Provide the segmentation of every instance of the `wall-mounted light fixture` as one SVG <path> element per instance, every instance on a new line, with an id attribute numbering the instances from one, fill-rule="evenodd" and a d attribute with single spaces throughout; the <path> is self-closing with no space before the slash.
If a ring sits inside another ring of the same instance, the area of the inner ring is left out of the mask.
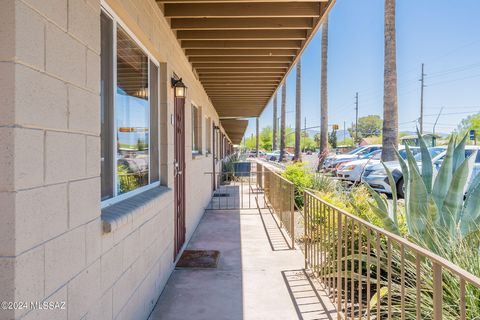
<path id="1" fill-rule="evenodd" d="M 185 98 L 186 96 L 186 91 L 187 87 L 185 85 L 182 80 L 182 78 L 178 79 L 172 78 L 171 80 L 172 86 L 174 89 L 174 93 L 175 97 L 180 98 Z"/>

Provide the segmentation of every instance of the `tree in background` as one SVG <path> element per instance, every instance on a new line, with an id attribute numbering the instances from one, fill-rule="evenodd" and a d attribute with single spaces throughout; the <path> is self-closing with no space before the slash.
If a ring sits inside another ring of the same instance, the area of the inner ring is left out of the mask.
<path id="1" fill-rule="evenodd" d="M 295 142 L 294 157 L 295 161 L 301 161 L 301 59 L 299 59 L 297 63 L 296 70 L 296 91 L 295 126 Z"/>
<path id="2" fill-rule="evenodd" d="M 477 138 L 479 136 L 480 132 L 480 113 L 476 113 L 478 114 L 471 115 L 466 118 L 462 120 L 458 127 L 455 131 L 460 135 L 458 136 L 464 136 L 468 131 L 472 130 L 476 130 L 477 134 Z"/>
<path id="3" fill-rule="evenodd" d="M 396 47 L 396 28 L 395 24 L 396 16 L 395 12 L 396 0 L 385 0 L 384 19 L 384 87 L 383 110 L 382 159 L 384 161 L 392 161 L 396 159 L 396 153 L 395 149 L 399 142 L 398 135 L 398 108 L 397 85 Z"/>
<path id="4" fill-rule="evenodd" d="M 337 148 L 337 130 L 335 129 L 333 129 L 331 133 L 330 133 L 328 137 L 328 141 L 331 147 L 333 148 Z"/>
<path id="5" fill-rule="evenodd" d="M 303 131 L 301 134 L 301 150 L 305 151 L 308 150 L 314 151 L 317 147 L 317 144 L 315 140 L 309 136 L 307 132 Z"/>
<path id="6" fill-rule="evenodd" d="M 375 136 L 377 137 L 381 136 L 382 130 L 382 120 L 380 116 L 376 115 L 371 115 L 367 116 L 358 118 L 358 141 L 354 142 L 359 143 L 362 139 Z M 355 124 L 350 128 L 347 129 L 351 137 L 355 137 Z"/>
<path id="7" fill-rule="evenodd" d="M 260 140 L 259 144 L 261 149 L 266 151 L 270 151 L 272 150 L 273 142 L 273 132 L 272 127 L 268 126 L 261 130 L 259 140 Z"/>
<path id="8" fill-rule="evenodd" d="M 321 60 L 321 116 L 320 139 L 320 147 L 318 167 L 317 170 L 319 171 L 323 164 L 323 162 L 328 153 L 328 86 L 327 74 L 328 58 L 328 17 L 326 17 L 324 22 L 322 26 L 321 55 L 322 55 Z"/>

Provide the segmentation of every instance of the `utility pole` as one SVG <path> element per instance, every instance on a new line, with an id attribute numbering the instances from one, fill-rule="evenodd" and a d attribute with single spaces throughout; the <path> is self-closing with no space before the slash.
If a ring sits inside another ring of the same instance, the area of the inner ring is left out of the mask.
<path id="1" fill-rule="evenodd" d="M 424 112 L 424 108 L 423 104 L 424 100 L 424 86 L 425 88 L 424 81 L 424 76 L 425 78 L 424 69 L 424 63 L 422 63 L 421 66 L 421 79 L 419 80 L 421 83 L 421 87 L 420 106 L 420 120 L 419 118 L 420 126 L 420 133 L 423 134 L 423 126 Z"/>
<path id="2" fill-rule="evenodd" d="M 356 114 L 355 127 L 355 142 L 358 143 L 358 92 L 356 93 L 355 110 Z"/>
<path id="3" fill-rule="evenodd" d="M 343 137 L 344 143 L 345 145 L 346 135 L 346 123 L 344 120 L 343 129 Z"/>

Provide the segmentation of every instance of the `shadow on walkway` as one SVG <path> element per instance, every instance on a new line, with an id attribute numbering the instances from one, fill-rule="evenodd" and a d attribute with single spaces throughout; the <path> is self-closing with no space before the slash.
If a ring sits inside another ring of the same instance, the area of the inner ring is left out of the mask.
<path id="1" fill-rule="evenodd" d="M 337 314 L 335 308 L 326 295 L 319 293 L 323 293 L 319 285 L 314 283 L 304 269 L 299 269 L 297 270 L 289 270 L 281 272 L 284 280 L 297 313 L 299 319 L 304 320 L 311 320 L 315 319 L 322 320 L 326 319 L 333 320 L 337 318 Z"/>

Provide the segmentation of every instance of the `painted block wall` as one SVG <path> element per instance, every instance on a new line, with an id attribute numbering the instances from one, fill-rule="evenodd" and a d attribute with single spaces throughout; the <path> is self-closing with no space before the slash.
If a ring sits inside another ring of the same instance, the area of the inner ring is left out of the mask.
<path id="1" fill-rule="evenodd" d="M 202 107 L 203 116 L 211 117 L 218 126 L 218 117 L 155 1 L 107 0 L 108 4 L 160 63 L 161 123 L 161 144 L 160 149 L 162 190 L 152 199 L 138 206 L 126 223 L 109 233 L 102 230 L 100 194 L 100 18 L 101 4 L 99 0 L 1 0 L 0 5 L 0 150 L 0 281 L 0 301 L 52 301 L 65 302 L 65 310 L 0 310 L 0 319 L 146 319 L 173 269 L 173 127 L 170 120 L 173 109 L 173 93 L 169 83 L 173 72 L 182 77 L 189 89 L 186 103 L 187 207 L 187 240 L 195 229 L 211 196 L 211 177 L 204 172 L 212 172 L 212 156 L 191 157 L 190 108 L 192 102 Z"/>

